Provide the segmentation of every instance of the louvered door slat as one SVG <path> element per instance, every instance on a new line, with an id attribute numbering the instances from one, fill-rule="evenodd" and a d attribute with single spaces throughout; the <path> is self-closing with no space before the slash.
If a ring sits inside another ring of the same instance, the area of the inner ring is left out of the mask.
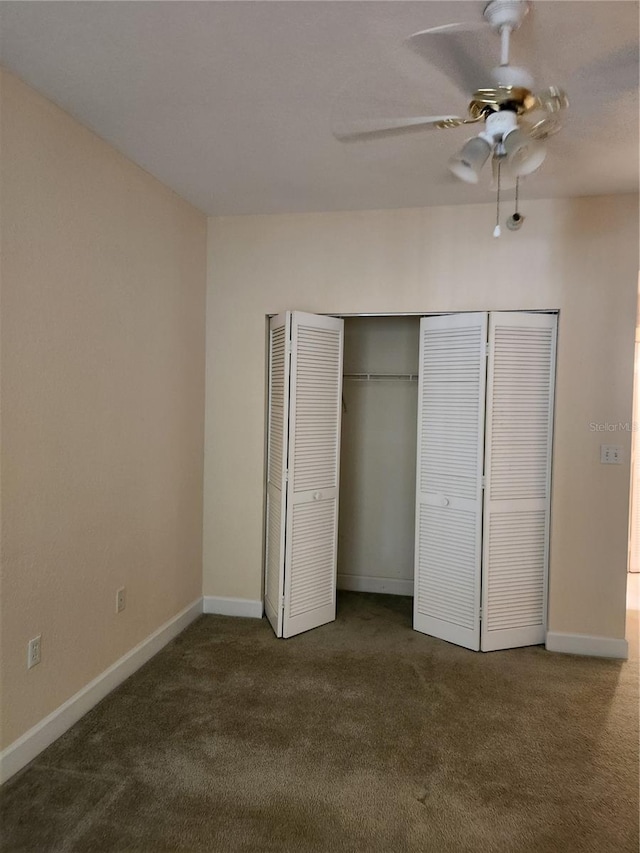
<path id="1" fill-rule="evenodd" d="M 282 314 L 270 319 L 269 342 L 268 390 L 269 407 L 268 415 L 267 454 L 266 535 L 265 552 L 265 612 L 277 636 L 282 636 L 283 626 L 283 614 L 281 602 L 284 591 L 286 486 L 285 479 L 288 441 L 289 403 L 289 363 L 288 346 L 291 322 L 289 314 Z"/>
<path id="2" fill-rule="evenodd" d="M 546 618 L 552 422 L 556 340 L 556 315 L 516 313 L 495 313 L 490 315 L 487 402 L 486 479 L 484 510 L 481 649 L 488 650 L 544 643 L 546 634 Z"/>
<path id="3" fill-rule="evenodd" d="M 293 311 L 292 318 L 291 394 L 289 409 L 289 476 L 287 514 L 283 637 L 288 637 L 335 619 L 339 465 L 342 377 L 343 320 Z"/>
<path id="4" fill-rule="evenodd" d="M 310 605 L 314 608 L 331 605 L 333 598 L 333 579 L 334 575 L 333 556 L 334 523 L 335 505 L 333 501 L 322 501 L 319 507 L 312 503 L 295 506 L 293 512 L 293 555 L 291 565 L 292 578 L 291 587 L 291 616 L 295 617 L 306 613 Z"/>
<path id="5" fill-rule="evenodd" d="M 421 324 L 418 426 L 414 618 L 414 629 L 474 649 L 479 649 L 479 623 L 483 441 L 486 370 L 485 345 L 487 337 L 487 315 L 483 313 L 423 318 Z"/>

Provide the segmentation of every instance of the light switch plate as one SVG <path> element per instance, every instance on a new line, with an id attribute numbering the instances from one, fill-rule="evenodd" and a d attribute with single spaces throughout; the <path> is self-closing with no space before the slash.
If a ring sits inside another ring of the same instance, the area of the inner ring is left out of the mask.
<path id="1" fill-rule="evenodd" d="M 600 462 L 603 464 L 622 464 L 622 446 L 606 445 L 600 445 Z"/>

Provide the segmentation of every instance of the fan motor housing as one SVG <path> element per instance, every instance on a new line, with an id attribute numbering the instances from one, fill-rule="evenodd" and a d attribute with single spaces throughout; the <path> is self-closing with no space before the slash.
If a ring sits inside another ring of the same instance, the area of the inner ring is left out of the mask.
<path id="1" fill-rule="evenodd" d="M 485 19 L 495 31 L 500 31 L 503 27 L 507 27 L 512 31 L 518 29 L 529 10 L 529 3 L 525 0 L 491 0 L 484 9 L 483 15 Z"/>
<path id="2" fill-rule="evenodd" d="M 536 99 L 530 90 L 521 87 L 503 86 L 504 87 L 479 89 L 474 94 L 469 106 L 469 115 L 474 118 L 480 118 L 494 111 L 510 110 L 520 115 L 532 109 L 536 103 Z"/>

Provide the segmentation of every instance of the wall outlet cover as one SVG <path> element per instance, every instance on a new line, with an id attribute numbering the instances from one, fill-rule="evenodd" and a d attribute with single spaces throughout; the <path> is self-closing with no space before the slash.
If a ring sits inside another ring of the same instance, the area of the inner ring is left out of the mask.
<path id="1" fill-rule="evenodd" d="M 41 634 L 29 640 L 28 646 L 27 667 L 29 669 L 40 663 L 41 659 Z"/>
<path id="2" fill-rule="evenodd" d="M 606 445 L 600 445 L 600 460 L 601 464 L 622 464 L 622 446 Z"/>
<path id="3" fill-rule="evenodd" d="M 126 605 L 126 587 L 122 587 L 117 590 L 116 595 L 116 613 L 120 613 L 125 609 Z"/>

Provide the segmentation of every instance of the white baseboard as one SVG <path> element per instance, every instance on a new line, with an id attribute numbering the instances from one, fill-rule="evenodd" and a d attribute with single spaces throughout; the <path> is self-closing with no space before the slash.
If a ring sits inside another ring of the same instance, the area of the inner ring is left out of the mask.
<path id="1" fill-rule="evenodd" d="M 181 632 L 202 613 L 202 598 L 198 598 L 127 653 L 55 710 L 11 744 L 0 755 L 0 783 L 4 782 L 25 766 L 47 747 L 62 735 L 93 707 L 150 659 Z"/>
<path id="2" fill-rule="evenodd" d="M 206 614 L 211 614 L 240 617 L 258 618 L 262 618 L 264 609 L 263 601 L 238 598 L 215 596 L 204 596 L 203 603 L 203 612 Z"/>
<path id="3" fill-rule="evenodd" d="M 546 649 L 550 651 L 572 654 L 622 659 L 626 660 L 628 656 L 628 640 L 607 637 L 557 632 L 547 632 Z"/>
<path id="4" fill-rule="evenodd" d="M 414 592 L 414 584 L 413 580 L 367 576 L 360 576 L 345 574 L 337 574 L 337 588 L 341 590 L 390 594 L 408 596 L 413 596 Z"/>

